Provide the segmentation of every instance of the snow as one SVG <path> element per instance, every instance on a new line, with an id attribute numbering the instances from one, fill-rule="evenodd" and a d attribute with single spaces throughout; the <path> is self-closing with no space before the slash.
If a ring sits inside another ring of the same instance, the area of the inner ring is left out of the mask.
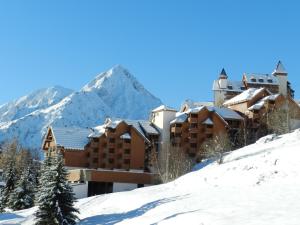
<path id="1" fill-rule="evenodd" d="M 179 123 L 184 123 L 188 117 L 188 116 L 186 112 L 179 112 L 181 113 L 176 113 L 176 118 L 170 122 L 170 124 Z"/>
<path id="2" fill-rule="evenodd" d="M 150 224 L 171 225 L 175 224 L 220 225 L 245 224 L 250 225 L 299 225 L 300 217 L 300 166 L 299 162 L 300 130 L 296 130 L 292 133 L 277 137 L 273 135 L 266 136 L 254 144 L 232 152 L 225 156 L 223 164 L 219 165 L 214 162 L 208 161 L 197 166 L 198 170 L 190 173 L 170 183 L 161 185 L 138 189 L 132 191 L 98 196 L 83 199 L 75 204 L 80 210 L 80 225 L 93 225 L 97 224 L 106 225 L 118 224 L 123 225 L 146 225 Z M 35 208 L 27 210 L 0 215 L 0 224 L 33 224 Z"/>
<path id="3" fill-rule="evenodd" d="M 42 138 L 49 126 L 58 127 L 93 127 L 98 126 L 104 122 L 107 117 L 122 118 L 138 120 L 148 119 L 150 113 L 152 109 L 162 104 L 160 100 L 147 91 L 127 70 L 120 66 L 116 66 L 108 71 L 100 74 L 92 81 L 85 86 L 79 91 L 74 92 L 63 88 L 56 87 L 51 91 L 47 91 L 38 92 L 10 103 L 0 106 L 0 142 L 17 137 L 24 147 L 40 149 L 42 142 Z"/>
<path id="4" fill-rule="evenodd" d="M 274 70 L 273 74 L 277 73 L 282 74 L 286 74 L 287 72 L 281 61 L 279 61 L 277 65 L 275 70 Z"/>
<path id="5" fill-rule="evenodd" d="M 125 133 L 119 137 L 122 139 L 131 139 L 131 135 L 129 133 Z"/>
<path id="6" fill-rule="evenodd" d="M 271 74 L 260 74 L 250 73 L 248 74 L 244 74 L 244 76 L 246 79 L 247 83 L 257 84 L 272 85 L 279 85 L 277 77 Z"/>
<path id="7" fill-rule="evenodd" d="M 213 121 L 209 118 L 208 118 L 203 122 L 202 123 L 202 124 L 209 125 L 213 125 Z"/>
<path id="8" fill-rule="evenodd" d="M 244 91 L 240 94 L 230 99 L 225 102 L 224 103 L 225 106 L 231 105 L 247 101 L 251 99 L 261 92 L 267 89 L 263 88 L 259 88 L 259 89 L 254 88 L 250 88 Z"/>
<path id="9" fill-rule="evenodd" d="M 238 92 L 242 92 L 243 90 L 244 85 L 242 81 L 235 81 L 227 80 L 227 89 L 221 89 L 219 84 L 219 80 L 214 80 L 213 85 L 213 91 L 221 91 Z M 228 86 L 229 86 L 233 87 L 229 89 Z"/>
<path id="10" fill-rule="evenodd" d="M 267 101 L 271 100 L 275 101 L 277 98 L 278 96 L 279 98 L 280 94 L 277 94 L 273 95 L 267 96 L 260 100 L 256 103 L 247 109 L 251 111 L 252 110 L 260 110 L 264 105 Z"/>
<path id="11" fill-rule="evenodd" d="M 163 111 L 178 111 L 170 107 L 165 105 L 162 105 L 152 110 L 153 113 Z"/>
<path id="12" fill-rule="evenodd" d="M 75 127 L 71 127 L 65 128 L 67 127 L 61 128 L 63 127 L 56 128 L 58 127 L 52 127 L 53 132 L 56 144 L 59 146 L 62 146 L 66 149 L 71 149 L 84 150 L 84 147 L 88 144 L 89 140 L 88 138 L 92 131 L 91 129 L 86 129 Z"/>
<path id="13" fill-rule="evenodd" d="M 235 111 L 228 108 L 212 107 L 208 107 L 207 106 L 208 110 L 216 112 L 216 113 L 224 119 L 226 120 L 227 119 L 239 120 L 243 120 L 243 117 L 242 117 L 236 112 Z"/>

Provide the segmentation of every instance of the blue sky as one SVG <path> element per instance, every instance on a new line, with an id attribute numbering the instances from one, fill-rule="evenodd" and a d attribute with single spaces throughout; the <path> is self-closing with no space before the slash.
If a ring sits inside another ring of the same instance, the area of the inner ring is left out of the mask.
<path id="1" fill-rule="evenodd" d="M 211 100 L 213 96 L 211 90 L 212 82 L 224 66 L 231 79 L 241 79 L 243 72 L 258 72 L 267 73 L 272 72 L 278 60 L 282 60 L 289 73 L 289 79 L 296 90 L 296 98 L 300 98 L 300 12 L 300 5 L 299 1 L 254 0 L 250 1 L 182 0 L 117 0 L 63 1 L 59 0 L 39 1 L 0 1 L 0 104 L 24 95 L 36 89 L 55 85 L 59 85 L 74 89 L 78 89 L 91 80 L 99 73 L 108 69 L 116 64 L 120 64 L 129 69 L 147 89 L 167 104 L 176 107 L 187 98 L 202 101 Z"/>

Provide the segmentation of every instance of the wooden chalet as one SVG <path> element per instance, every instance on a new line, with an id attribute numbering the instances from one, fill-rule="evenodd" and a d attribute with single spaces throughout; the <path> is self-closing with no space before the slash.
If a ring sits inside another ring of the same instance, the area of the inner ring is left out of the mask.
<path id="1" fill-rule="evenodd" d="M 157 141 L 159 137 L 159 133 L 153 125 L 149 121 L 120 120 L 122 119 L 114 120 L 108 119 L 104 125 L 96 127 L 92 129 L 72 128 L 61 128 L 49 127 L 43 143 L 43 149 L 46 154 L 53 155 L 60 151 L 63 155 L 65 166 L 69 169 L 70 173 L 69 180 L 74 183 L 81 183 L 87 185 L 87 196 L 98 194 L 108 193 L 116 191 L 125 190 L 152 184 L 154 180 L 155 174 L 151 173 L 149 167 L 149 152 L 157 147 Z"/>

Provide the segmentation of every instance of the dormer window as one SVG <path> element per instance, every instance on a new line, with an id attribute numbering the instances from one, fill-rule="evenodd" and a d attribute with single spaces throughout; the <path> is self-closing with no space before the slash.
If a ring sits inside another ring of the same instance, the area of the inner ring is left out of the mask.
<path id="1" fill-rule="evenodd" d="M 269 82 L 267 83 L 273 83 L 273 80 L 271 79 L 266 80 Z"/>
<path id="2" fill-rule="evenodd" d="M 256 79 L 255 78 L 251 78 L 251 82 L 256 82 Z"/>
<path id="3" fill-rule="evenodd" d="M 246 90 L 246 87 L 243 86 L 239 88 L 242 90 Z"/>
<path id="4" fill-rule="evenodd" d="M 264 81 L 261 77 L 259 80 L 260 83 L 263 83 Z"/>
<path id="5" fill-rule="evenodd" d="M 233 86 L 232 85 L 228 85 L 227 88 L 231 90 L 233 89 Z"/>

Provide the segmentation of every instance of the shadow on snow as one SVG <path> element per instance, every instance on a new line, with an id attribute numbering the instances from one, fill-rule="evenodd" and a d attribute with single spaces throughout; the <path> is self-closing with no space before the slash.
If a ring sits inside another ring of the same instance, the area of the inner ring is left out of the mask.
<path id="1" fill-rule="evenodd" d="M 112 225 L 122 221 L 126 219 L 131 219 L 137 217 L 138 217 L 144 214 L 148 211 L 157 207 L 163 204 L 164 204 L 178 200 L 179 200 L 185 197 L 186 196 L 181 196 L 181 198 L 179 196 L 175 197 L 157 200 L 146 204 L 136 209 L 123 213 L 109 214 L 99 215 L 91 217 L 86 218 L 80 221 L 79 224 L 82 225 L 93 225 L 97 224 L 106 225 Z"/>

